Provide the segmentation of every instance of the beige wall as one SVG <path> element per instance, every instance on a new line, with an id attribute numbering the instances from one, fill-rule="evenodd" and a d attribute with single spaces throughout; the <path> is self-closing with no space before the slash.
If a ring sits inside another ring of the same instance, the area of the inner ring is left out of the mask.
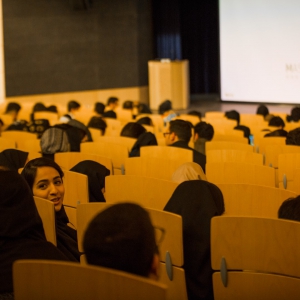
<path id="1" fill-rule="evenodd" d="M 3 21 L 2 4 L 2 0 L 0 0 L 0 103 L 4 102 L 5 96 L 5 81 L 4 62 L 4 49 L 3 30 Z"/>

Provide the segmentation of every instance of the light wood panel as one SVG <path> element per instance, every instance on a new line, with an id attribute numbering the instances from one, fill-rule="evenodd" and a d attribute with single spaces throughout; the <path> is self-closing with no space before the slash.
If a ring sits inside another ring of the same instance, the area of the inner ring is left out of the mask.
<path id="1" fill-rule="evenodd" d="M 224 198 L 225 210 L 223 215 L 228 216 L 251 216 L 258 217 L 277 218 L 278 214 L 278 210 L 281 205 L 286 199 L 297 196 L 297 194 L 293 192 L 281 189 L 270 187 L 257 185 L 245 184 L 216 184 L 221 190 Z"/>
<path id="2" fill-rule="evenodd" d="M 56 153 L 55 156 L 55 161 L 58 165 L 67 170 L 69 170 L 77 164 L 82 161 L 86 160 L 90 160 L 95 161 L 104 166 L 109 170 L 111 175 L 113 174 L 112 159 L 107 157 L 99 156 L 101 155 L 83 153 L 79 152 L 65 152 L 61 153 Z"/>
<path id="3" fill-rule="evenodd" d="M 192 150 L 175 147 L 155 146 L 149 146 L 145 147 L 141 147 L 140 152 L 140 156 L 143 157 L 148 157 L 165 159 L 169 159 L 176 160 L 181 162 L 181 164 L 188 162 L 192 162 L 193 160 L 193 154 Z"/>
<path id="4" fill-rule="evenodd" d="M 125 175 L 135 175 L 149 177 L 157 178 L 167 180 L 171 180 L 172 174 L 176 171 L 178 167 L 182 165 L 182 161 L 178 160 L 157 158 L 149 157 L 133 157 L 131 158 L 127 158 L 125 162 Z"/>
<path id="5" fill-rule="evenodd" d="M 128 151 L 132 151 L 131 150 L 133 146 L 137 140 L 138 139 L 128 137 L 118 136 L 100 136 L 94 141 L 97 142 L 108 143 L 112 143 L 124 145 L 127 147 Z"/>
<path id="6" fill-rule="evenodd" d="M 16 142 L 13 140 L 7 138 L 1 137 L 0 138 L 0 151 L 2 151 L 6 149 L 15 149 L 16 147 Z"/>
<path id="7" fill-rule="evenodd" d="M 206 155 L 207 163 L 228 162 L 244 162 L 252 164 L 261 165 L 263 165 L 263 156 L 262 154 L 254 153 L 248 151 L 232 150 L 228 149 L 225 149 L 221 150 L 212 150 L 206 151 Z"/>
<path id="8" fill-rule="evenodd" d="M 225 260 L 227 271 L 223 268 L 222 272 L 224 276 L 228 275 L 227 282 L 227 286 L 222 284 L 220 273 L 215 273 L 213 277 L 214 291 L 215 299 L 299 299 L 300 293 L 300 288 L 299 281 L 295 282 L 296 277 L 298 281 L 300 277 L 300 255 L 299 251 L 300 243 L 299 237 L 300 231 L 300 222 L 275 219 L 243 217 L 229 217 L 223 216 L 213 218 L 211 224 L 211 250 L 212 268 L 215 270 L 220 270 L 221 260 Z M 288 298 L 286 296 L 287 288 L 291 288 Z M 231 274 L 230 270 L 234 271 L 236 275 Z M 278 290 L 284 286 L 284 291 Z M 281 279 L 284 276 L 290 276 L 295 278 L 286 277 Z M 255 286 L 259 281 L 263 282 Z"/>
<path id="9" fill-rule="evenodd" d="M 89 300 L 96 299 L 116 300 L 133 299 L 162 299 L 166 299 L 167 295 L 167 291 L 165 286 L 159 283 L 149 279 L 127 273 L 106 268 L 85 265 L 81 265 L 77 263 L 60 262 L 41 260 L 22 260 L 15 263 L 13 267 L 14 292 L 15 300 L 35 300 L 46 299 L 44 300 L 63 299 L 69 300 L 74 299 L 85 299 Z"/>
<path id="10" fill-rule="evenodd" d="M 81 146 L 81 152 L 83 153 L 94 154 L 110 158 L 112 159 L 114 174 L 119 175 L 117 174 L 122 174 L 122 170 L 124 169 L 126 159 L 128 158 L 128 146 L 119 144 L 106 142 L 105 143 L 97 142 L 90 142 L 88 143 L 82 143 Z"/>
<path id="11" fill-rule="evenodd" d="M 206 172 L 207 180 L 211 182 L 216 184 L 227 183 L 243 183 L 261 185 L 275 187 L 275 170 L 270 167 L 262 166 L 251 164 L 244 163 L 226 162 L 221 163 L 206 163 Z"/>
<path id="12" fill-rule="evenodd" d="M 239 150 L 253 152 L 254 150 L 253 146 L 247 144 L 234 142 L 222 141 L 209 141 L 211 142 L 206 142 L 206 151 L 213 150 L 231 149 L 232 150 Z"/>
<path id="13" fill-rule="evenodd" d="M 55 212 L 54 203 L 45 199 L 44 199 L 34 196 L 35 205 L 36 205 L 39 214 L 42 220 L 45 234 L 47 241 L 51 242 L 52 243 L 56 246 L 57 245 L 56 238 L 55 217 Z"/>
<path id="14" fill-rule="evenodd" d="M 72 207 L 76 207 L 78 204 L 83 203 L 88 203 L 89 201 L 88 179 L 89 178 L 85 175 L 74 172 L 68 171 L 64 171 L 64 176 L 63 180 L 65 189 L 64 202 L 64 204 Z"/>
<path id="15" fill-rule="evenodd" d="M 19 141 L 21 144 L 21 141 L 29 139 L 29 140 L 36 139 L 37 139 L 37 135 L 36 134 L 23 131 L 5 131 L 1 133 L 1 137 L 8 139 L 14 140 L 16 143 L 18 148 L 19 146 Z"/>
<path id="16" fill-rule="evenodd" d="M 123 175 L 116 175 L 112 176 L 105 177 L 105 194 L 106 202 L 109 203 L 123 202 L 127 200 L 137 203 L 142 206 L 150 208 L 163 210 L 172 195 L 178 184 L 174 182 L 160 179 L 141 176 Z"/>

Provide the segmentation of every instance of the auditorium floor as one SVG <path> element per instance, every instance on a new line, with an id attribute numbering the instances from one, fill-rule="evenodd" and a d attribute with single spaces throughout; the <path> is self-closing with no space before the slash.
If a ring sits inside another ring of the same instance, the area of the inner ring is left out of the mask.
<path id="1" fill-rule="evenodd" d="M 198 110 L 204 115 L 206 111 L 221 111 L 236 110 L 240 113 L 256 113 L 256 110 L 259 104 L 257 103 L 247 103 L 225 102 L 219 100 L 219 95 L 215 94 L 201 94 L 197 95 L 191 95 L 191 99 L 189 109 L 177 111 L 182 114 L 191 110 Z M 296 106 L 296 104 L 266 104 L 270 112 L 277 112 L 290 113 L 292 107 Z"/>

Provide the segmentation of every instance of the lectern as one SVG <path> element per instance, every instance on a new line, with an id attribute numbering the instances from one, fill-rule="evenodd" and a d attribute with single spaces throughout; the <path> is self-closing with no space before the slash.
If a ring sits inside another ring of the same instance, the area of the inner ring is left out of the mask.
<path id="1" fill-rule="evenodd" d="M 171 100 L 173 105 L 173 109 L 186 109 L 189 104 L 189 64 L 188 60 L 177 61 L 173 61 L 166 59 L 159 61 L 148 61 L 149 79 L 149 88 L 150 108 L 156 110 L 157 110 L 159 105 L 165 100 L 167 99 Z"/>

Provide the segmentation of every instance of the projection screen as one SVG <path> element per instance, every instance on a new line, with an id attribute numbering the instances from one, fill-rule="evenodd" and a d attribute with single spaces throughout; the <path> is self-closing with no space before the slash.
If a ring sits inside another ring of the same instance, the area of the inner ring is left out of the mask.
<path id="1" fill-rule="evenodd" d="M 221 100 L 226 101 L 280 103 L 300 103 L 300 0 L 219 0 L 220 26 L 220 62 Z"/>

